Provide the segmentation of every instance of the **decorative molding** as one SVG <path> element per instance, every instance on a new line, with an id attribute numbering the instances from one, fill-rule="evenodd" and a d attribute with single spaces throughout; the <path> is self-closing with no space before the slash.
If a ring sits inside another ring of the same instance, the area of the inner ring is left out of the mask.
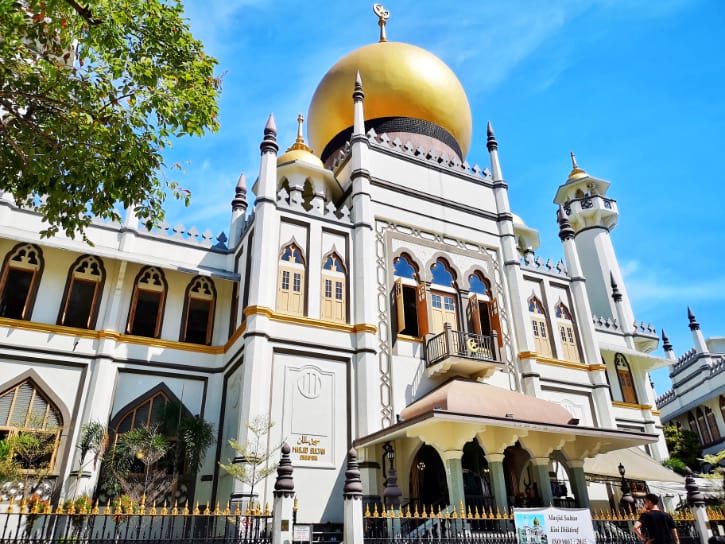
<path id="1" fill-rule="evenodd" d="M 652 410 L 652 405 L 645 404 L 629 403 L 617 401 L 612 401 L 612 406 L 620 408 L 640 410 Z"/>
<path id="2" fill-rule="evenodd" d="M 376 334 L 378 329 L 374 324 L 354 324 L 356 325 L 344 324 L 301 316 L 278 313 L 270 308 L 262 306 L 249 306 L 243 310 L 245 321 L 249 316 L 256 315 L 261 315 L 276 321 L 332 330 L 349 333 L 368 332 L 366 333 Z"/>
<path id="3" fill-rule="evenodd" d="M 588 364 L 574 361 L 570 361 L 545 357 L 530 351 L 519 352 L 518 357 L 521 359 L 535 359 L 539 363 L 552 366 L 557 366 L 580 371 L 606 371 L 606 366 L 602 364 Z"/>

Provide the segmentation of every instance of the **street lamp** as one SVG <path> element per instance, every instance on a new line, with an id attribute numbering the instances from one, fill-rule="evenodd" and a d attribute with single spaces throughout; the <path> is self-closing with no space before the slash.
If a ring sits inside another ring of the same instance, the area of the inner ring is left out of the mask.
<path id="1" fill-rule="evenodd" d="M 626 470 L 622 463 L 618 464 L 618 470 L 621 477 L 621 488 L 622 496 L 619 503 L 621 508 L 625 513 L 630 514 L 634 512 L 634 497 L 632 496 L 629 484 L 625 477 Z"/>
<path id="2" fill-rule="evenodd" d="M 400 497 L 402 496 L 402 492 L 397 484 L 397 475 L 394 466 L 395 452 L 391 442 L 387 442 L 383 445 L 384 457 L 388 459 L 389 467 L 386 480 L 385 481 L 385 487 L 383 492 L 383 496 L 386 504 L 397 509 L 400 505 Z"/>

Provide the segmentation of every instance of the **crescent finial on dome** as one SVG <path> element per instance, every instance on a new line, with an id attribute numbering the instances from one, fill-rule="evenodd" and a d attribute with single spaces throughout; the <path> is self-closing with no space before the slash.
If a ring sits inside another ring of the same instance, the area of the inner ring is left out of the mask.
<path id="1" fill-rule="evenodd" d="M 389 10 L 385 9 L 383 5 L 379 3 L 373 4 L 373 11 L 379 17 L 378 24 L 380 28 L 380 35 L 379 42 L 387 42 L 386 31 L 386 23 L 390 16 Z"/>

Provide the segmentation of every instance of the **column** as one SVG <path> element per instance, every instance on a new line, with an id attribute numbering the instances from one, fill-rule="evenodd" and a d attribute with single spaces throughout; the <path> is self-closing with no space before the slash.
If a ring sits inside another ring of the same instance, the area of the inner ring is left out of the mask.
<path id="1" fill-rule="evenodd" d="M 465 494 L 463 485 L 462 466 L 461 460 L 463 454 L 463 450 L 446 450 L 442 456 L 444 464 L 449 494 L 449 503 L 457 508 L 462 501 L 465 504 Z"/>
<path id="2" fill-rule="evenodd" d="M 553 498 L 550 481 L 549 472 L 549 457 L 539 457 L 531 459 L 536 469 L 536 478 L 538 483 L 539 491 L 543 506 L 550 506 L 553 502 Z"/>
<path id="3" fill-rule="evenodd" d="M 505 481 L 503 464 L 504 456 L 503 452 L 502 453 L 486 454 L 486 459 L 488 463 L 491 484 L 495 502 L 495 508 L 503 515 L 508 509 L 508 499 Z"/>
<path id="4" fill-rule="evenodd" d="M 590 504 L 583 467 L 584 461 L 582 460 L 571 460 L 573 461 L 568 461 L 570 482 L 571 487 L 576 500 L 577 507 L 584 508 L 589 508 Z"/>

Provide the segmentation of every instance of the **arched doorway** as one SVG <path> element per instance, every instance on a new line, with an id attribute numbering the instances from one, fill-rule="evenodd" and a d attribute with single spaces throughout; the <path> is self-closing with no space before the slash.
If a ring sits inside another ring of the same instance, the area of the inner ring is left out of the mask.
<path id="1" fill-rule="evenodd" d="M 535 507 L 542 506 L 541 496 L 534 470 L 530 462 L 531 457 L 529 453 L 518 444 L 508 447 L 504 452 L 503 466 L 509 505 L 519 507 Z"/>
<path id="2" fill-rule="evenodd" d="M 479 511 L 491 511 L 494 504 L 490 481 L 490 473 L 487 460 L 482 449 L 476 440 L 472 440 L 464 445 L 463 454 L 461 461 L 462 467 L 465 502 L 466 506 L 470 508 L 475 508 Z"/>
<path id="3" fill-rule="evenodd" d="M 433 506 L 437 512 L 438 506 L 442 508 L 448 504 L 449 496 L 444 465 L 437 451 L 432 446 L 423 445 L 415 455 L 410 470 L 410 499 L 411 509 L 417 507 L 420 513 L 423 507 L 428 511 Z"/>

